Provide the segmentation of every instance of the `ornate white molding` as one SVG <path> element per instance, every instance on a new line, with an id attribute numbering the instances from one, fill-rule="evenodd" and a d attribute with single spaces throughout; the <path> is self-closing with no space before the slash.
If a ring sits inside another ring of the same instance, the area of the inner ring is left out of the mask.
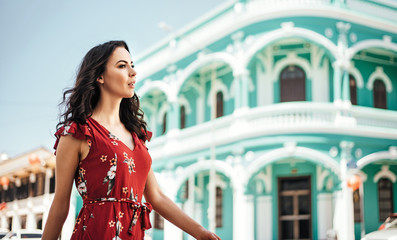
<path id="1" fill-rule="evenodd" d="M 384 40 L 374 39 L 360 41 L 355 44 L 348 49 L 347 50 L 347 56 L 349 59 L 353 58 L 355 54 L 364 49 L 374 48 L 378 48 L 387 49 L 392 51 L 397 52 L 397 44 L 390 41 L 386 38 L 382 39 Z"/>
<path id="2" fill-rule="evenodd" d="M 361 169 L 369 164 L 370 164 L 377 161 L 385 159 L 393 160 L 397 160 L 397 147 L 395 146 L 391 146 L 388 151 L 381 151 L 370 154 L 365 156 L 356 162 L 359 169 Z"/>
<path id="3" fill-rule="evenodd" d="M 216 171 L 222 173 L 227 177 L 230 179 L 231 186 L 233 189 L 240 180 L 236 179 L 235 175 L 235 171 L 231 165 L 230 165 L 224 161 L 220 160 L 201 160 L 197 162 L 188 166 L 181 171 L 175 179 L 174 184 L 174 191 L 177 191 L 185 181 L 190 177 L 188 176 L 194 175 L 203 171 L 207 171 L 211 169 L 211 168 L 215 168 Z"/>
<path id="4" fill-rule="evenodd" d="M 168 111 L 169 105 L 167 102 L 164 102 L 161 106 L 158 112 L 157 118 L 157 122 L 158 124 L 162 124 L 163 122 L 164 117 L 166 112 Z"/>
<path id="5" fill-rule="evenodd" d="M 385 83 L 386 89 L 388 93 L 391 93 L 393 89 L 392 83 L 389 77 L 384 73 L 383 68 L 383 67 L 378 66 L 375 71 L 371 74 L 368 80 L 367 87 L 367 89 L 372 91 L 373 89 L 373 87 L 374 81 L 378 79 L 383 81 Z"/>
<path id="6" fill-rule="evenodd" d="M 180 96 L 178 100 L 178 102 L 180 106 L 184 106 L 186 111 L 186 114 L 190 114 L 192 112 L 191 107 L 189 102 L 184 96 Z"/>
<path id="7" fill-rule="evenodd" d="M 331 61 L 333 61 L 337 58 L 338 54 L 337 46 L 330 40 L 324 36 L 316 32 L 307 29 L 290 26 L 291 27 L 286 27 L 282 28 L 272 31 L 268 32 L 257 38 L 250 48 L 247 49 L 244 60 L 242 62 L 244 67 L 247 67 L 248 63 L 250 62 L 254 55 L 263 49 L 270 44 L 278 40 L 286 38 L 286 36 L 300 37 L 311 41 L 319 45 L 323 48 L 330 53 Z"/>
<path id="8" fill-rule="evenodd" d="M 298 146 L 292 147 L 286 146 L 286 147 L 275 149 L 263 154 L 256 159 L 250 164 L 247 167 L 245 171 L 247 178 L 246 182 L 257 172 L 265 166 L 269 165 L 281 159 L 288 157 L 297 157 L 305 159 L 316 164 L 320 164 L 327 168 L 328 168 L 338 176 L 340 176 L 340 172 L 339 165 L 334 159 L 323 153 L 309 148 L 303 147 L 296 147 Z"/>
<path id="9" fill-rule="evenodd" d="M 393 182 L 394 184 L 396 181 L 396 175 L 392 172 L 389 170 L 389 166 L 387 165 L 382 165 L 381 169 L 374 177 L 373 181 L 376 183 L 382 178 L 386 178 Z"/>
<path id="10" fill-rule="evenodd" d="M 260 172 L 255 178 L 257 179 L 258 183 L 262 182 L 265 187 L 265 192 L 269 194 L 272 192 L 272 166 L 270 165 L 266 167 L 265 170 Z M 263 191 L 258 191 L 259 189 L 257 188 L 257 193 L 261 192 Z"/>
<path id="11" fill-rule="evenodd" d="M 211 86 L 208 97 L 207 98 L 207 102 L 208 106 L 213 106 L 214 104 L 214 99 L 216 99 L 216 95 L 219 91 L 223 93 L 223 95 L 224 101 L 225 101 L 229 100 L 230 96 L 229 91 L 225 84 L 223 83 L 221 79 L 216 79 L 214 82 L 214 86 Z"/>
<path id="12" fill-rule="evenodd" d="M 349 69 L 349 73 L 355 78 L 357 87 L 359 88 L 363 88 L 364 86 L 364 81 L 360 71 L 354 66 L 354 62 L 351 62 Z"/>
<path id="13" fill-rule="evenodd" d="M 154 90 L 158 90 L 162 92 L 166 95 L 167 99 L 167 101 L 172 102 L 174 102 L 176 99 L 176 93 L 173 87 L 170 86 L 161 80 L 158 80 L 154 81 L 146 82 L 137 92 L 141 99 L 142 98 L 147 94 Z"/>
<path id="14" fill-rule="evenodd" d="M 321 169 L 323 168 L 319 165 L 316 166 L 317 180 L 317 190 L 320 191 L 322 190 L 324 185 L 326 184 L 325 181 L 326 179 L 329 175 L 329 171 L 325 169 L 323 170 Z"/>
<path id="15" fill-rule="evenodd" d="M 275 82 L 279 81 L 279 77 L 282 70 L 286 67 L 292 65 L 297 65 L 297 66 L 302 68 L 305 73 L 306 77 L 306 79 L 313 80 L 312 77 L 312 70 L 310 65 L 308 61 L 305 59 L 297 56 L 295 52 L 290 52 L 287 56 L 287 57 L 277 62 L 274 67 L 273 74 L 270 79 L 274 82 Z"/>
<path id="16" fill-rule="evenodd" d="M 230 66 L 232 70 L 233 74 L 238 69 L 240 65 L 238 60 L 232 55 L 228 53 L 224 52 L 216 52 L 218 53 L 214 53 L 206 55 L 199 56 L 196 60 L 191 63 L 184 69 L 183 69 L 178 77 L 177 92 L 179 93 L 181 89 L 180 89 L 184 82 L 188 80 L 191 76 L 193 74 L 199 70 L 203 67 L 212 64 L 210 63 L 221 62 Z"/>

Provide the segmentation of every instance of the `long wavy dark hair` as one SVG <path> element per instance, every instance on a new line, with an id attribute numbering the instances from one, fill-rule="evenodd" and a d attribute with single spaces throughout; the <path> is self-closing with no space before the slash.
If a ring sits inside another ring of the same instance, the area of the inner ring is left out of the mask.
<path id="1" fill-rule="evenodd" d="M 60 115 L 57 129 L 66 123 L 73 121 L 80 124 L 85 124 L 87 118 L 91 116 L 97 104 L 100 97 L 100 89 L 97 80 L 104 72 L 106 68 L 106 65 L 111 55 L 117 47 L 123 47 L 129 52 L 127 44 L 123 41 L 110 41 L 94 47 L 85 55 L 79 68 L 74 87 L 66 90 L 63 94 L 63 100 L 60 105 L 65 107 L 65 112 Z M 146 123 L 143 119 L 144 114 L 140 107 L 139 97 L 135 94 L 132 98 L 123 98 L 121 102 L 119 115 L 121 121 L 129 131 L 134 131 L 140 139 L 145 139 L 147 135 L 147 127 Z"/>

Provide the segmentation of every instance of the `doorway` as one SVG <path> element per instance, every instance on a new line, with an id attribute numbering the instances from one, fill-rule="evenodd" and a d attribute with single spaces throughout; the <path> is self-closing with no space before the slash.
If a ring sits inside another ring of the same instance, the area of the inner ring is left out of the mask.
<path id="1" fill-rule="evenodd" d="M 312 239 L 311 214 L 311 181 L 310 176 L 304 176 L 300 177 L 282 177 L 278 178 L 278 188 L 279 216 L 278 222 L 279 230 L 279 240 L 285 240 L 291 239 L 298 240 L 308 240 Z"/>

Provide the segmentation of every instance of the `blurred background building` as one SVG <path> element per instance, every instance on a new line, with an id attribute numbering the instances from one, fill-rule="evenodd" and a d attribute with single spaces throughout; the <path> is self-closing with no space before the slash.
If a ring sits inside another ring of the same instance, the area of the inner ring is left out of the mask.
<path id="1" fill-rule="evenodd" d="M 141 80 L 136 84 L 148 125 L 154 136 L 149 146 L 157 179 L 164 192 L 180 205 L 188 214 L 224 239 L 244 240 L 259 239 L 327 239 L 335 235 L 344 240 L 359 239 L 365 233 L 375 230 L 397 206 L 397 19 L 397 2 L 390 0 L 236 0 L 227 2 L 178 31 L 174 31 L 164 23 L 160 26 L 171 33 L 169 37 L 146 51 L 136 61 Z M 0 162 L 0 228 L 15 229 L 23 228 L 34 229 L 44 227 L 55 186 L 53 153 L 43 148 Z M 174 227 L 154 212 L 152 218 L 153 229 L 147 232 L 154 239 L 178 240 L 191 238 Z M 62 239 L 69 239 L 75 216 L 82 202 L 74 192 L 69 216 L 62 233 Z"/>
<path id="2" fill-rule="evenodd" d="M 8 159 L 4 154 L 0 162 L 0 229 L 16 230 L 21 229 L 26 229 L 30 230 L 37 229 L 43 229 L 55 191 L 55 157 L 53 152 L 43 148 L 40 148 L 16 157 Z M 69 239 L 73 230 L 76 213 L 76 191 L 73 191 L 73 195 L 69 211 L 69 215 L 61 234 L 61 239 Z"/>
<path id="3" fill-rule="evenodd" d="M 325 239 L 335 234 L 342 240 L 359 239 L 365 233 L 376 230 L 397 205 L 396 173 L 397 141 L 397 2 L 382 0 L 276 0 L 243 0 L 228 2 L 177 32 L 163 24 L 163 29 L 171 31 L 169 38 L 152 47 L 137 59 L 137 69 L 142 80 L 138 84 L 138 92 L 148 125 L 155 136 L 149 146 L 158 180 L 164 191 L 195 219 L 225 239 Z M 190 239 L 156 215 L 152 232 L 154 239 Z"/>

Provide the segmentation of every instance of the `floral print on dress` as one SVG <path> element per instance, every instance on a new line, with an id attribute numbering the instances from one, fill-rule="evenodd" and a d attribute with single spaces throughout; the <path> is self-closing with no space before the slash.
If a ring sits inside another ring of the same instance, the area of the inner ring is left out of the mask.
<path id="1" fill-rule="evenodd" d="M 136 194 L 134 198 L 134 195 L 132 187 L 131 190 L 129 199 L 135 202 L 139 201 L 138 200 L 138 195 Z"/>
<path id="2" fill-rule="evenodd" d="M 135 163 L 133 158 L 131 157 L 129 158 L 127 158 L 122 162 L 125 163 L 128 165 L 129 174 L 132 174 L 130 173 L 135 172 Z"/>
<path id="3" fill-rule="evenodd" d="M 61 134 L 64 135 L 69 135 L 69 130 L 72 124 L 72 122 L 69 122 L 65 124 L 63 133 Z"/>
<path id="4" fill-rule="evenodd" d="M 103 184 L 109 182 L 108 184 L 107 195 L 109 195 L 112 190 L 113 186 L 114 186 L 116 173 L 117 165 L 117 154 L 115 154 L 115 158 L 113 159 L 116 161 L 111 161 L 111 166 L 107 173 L 107 175 L 103 180 Z"/>
<path id="5" fill-rule="evenodd" d="M 115 237 L 112 238 L 112 240 L 122 240 L 119 236 L 121 231 L 122 231 L 123 228 L 120 222 L 117 220 L 116 225 L 116 233 Z M 115 225 L 111 226 L 112 227 Z"/>
<path id="6" fill-rule="evenodd" d="M 118 140 L 118 138 L 110 132 L 109 133 L 109 138 L 114 140 Z"/>
<path id="7" fill-rule="evenodd" d="M 87 182 L 84 178 L 84 176 L 85 170 L 81 168 L 79 170 L 79 182 L 77 188 L 78 192 L 79 192 L 83 199 L 87 197 Z"/>
<path id="8" fill-rule="evenodd" d="M 143 142 L 138 137 L 135 132 L 131 132 L 132 139 L 135 146 L 135 150 L 130 148 L 119 139 L 98 123 L 94 119 L 88 118 L 85 124 L 79 124 L 74 122 L 65 124 L 56 134 L 58 142 L 64 131 L 76 138 L 83 141 L 90 146 L 90 152 L 95 154 L 89 154 L 85 159 L 80 161 L 75 176 L 75 182 L 79 193 L 83 199 L 83 206 L 80 212 L 73 231 L 72 240 L 84 239 L 88 238 L 93 239 L 121 240 L 132 239 L 143 239 L 145 230 L 150 228 L 149 210 L 141 201 L 148 173 L 150 170 L 151 160 L 146 148 L 143 148 Z M 104 211 L 111 214 L 104 215 Z M 105 230 L 98 232 L 98 228 Z"/>

